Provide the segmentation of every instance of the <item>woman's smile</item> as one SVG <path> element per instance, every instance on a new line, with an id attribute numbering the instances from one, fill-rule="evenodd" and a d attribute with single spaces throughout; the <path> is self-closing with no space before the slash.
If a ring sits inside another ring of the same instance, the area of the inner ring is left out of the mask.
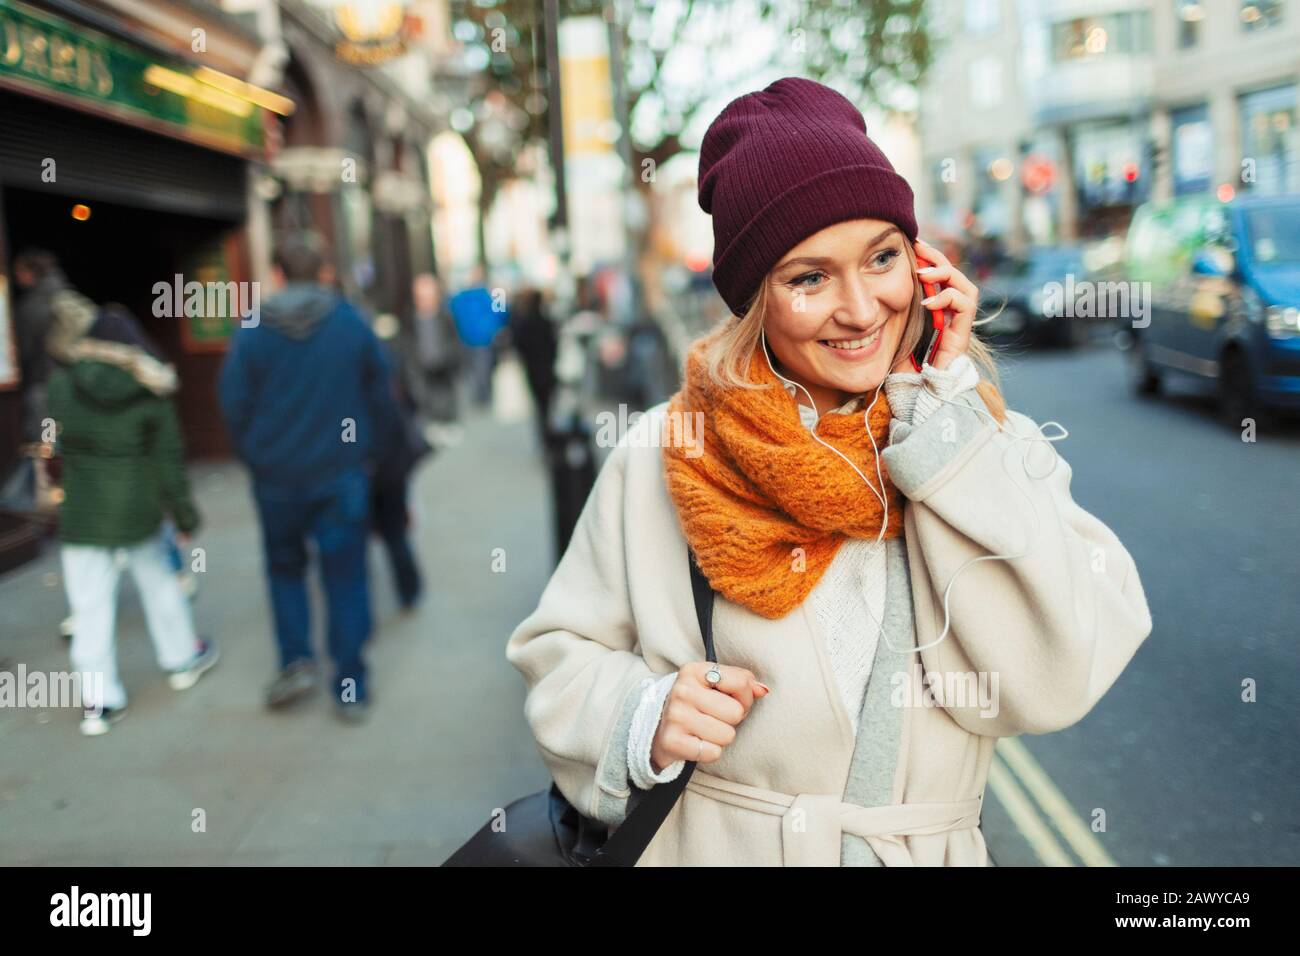
<path id="1" fill-rule="evenodd" d="M 869 334 L 858 338 L 847 338 L 825 339 L 819 340 L 819 344 L 833 354 L 839 360 L 852 362 L 871 357 L 878 351 L 882 337 L 881 333 L 886 325 L 882 324 Z"/>

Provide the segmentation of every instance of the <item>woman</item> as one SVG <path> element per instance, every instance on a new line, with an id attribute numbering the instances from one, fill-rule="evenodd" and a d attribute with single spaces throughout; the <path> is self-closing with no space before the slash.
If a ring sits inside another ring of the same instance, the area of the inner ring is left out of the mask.
<path id="1" fill-rule="evenodd" d="M 1005 409 L 996 387 L 976 370 L 992 371 L 988 350 L 971 334 L 979 290 L 936 249 L 917 240 L 911 190 L 867 136 L 861 115 L 847 100 L 818 83 L 788 77 L 730 103 L 709 129 L 702 147 L 698 198 L 715 225 L 714 283 L 735 316 L 691 347 L 683 389 L 630 430 L 600 473 L 571 543 L 533 614 L 511 635 L 506 654 L 528 682 L 527 717 L 558 786 L 581 812 L 616 826 L 649 788 L 676 777 L 688 759 L 699 764 L 640 865 L 990 865 L 978 822 L 996 738 L 1062 729 L 1080 720 L 1112 684 L 1152 626 L 1133 560 L 1112 532 L 1071 500 L 1070 471 L 1029 417 Z M 712 687 L 693 613 L 686 552 L 688 544 L 717 593 L 713 629 L 721 679 Z M 951 316 L 939 348 L 919 374 L 909 358 L 927 325 L 915 251 L 934 264 L 923 276 L 943 286 L 931 302 Z"/>
<path id="2" fill-rule="evenodd" d="M 49 406 L 63 463 L 64 498 L 59 523 L 64 580 L 73 620 L 71 655 L 73 670 L 93 678 L 81 686 L 85 710 L 80 732 L 91 736 L 104 734 L 124 714 L 128 696 L 117 673 L 115 631 L 116 598 L 122 565 L 129 566 L 139 592 L 156 658 L 173 689 L 189 689 L 218 659 L 216 644 L 195 635 L 190 606 L 169 560 L 163 520 L 169 515 L 185 544 L 200 522 L 185 473 L 180 432 L 170 397 L 177 385 L 174 369 L 162 360 L 133 317 L 121 305 L 105 304 L 87 334 L 68 349 L 69 367 L 55 369 L 49 383 Z"/>

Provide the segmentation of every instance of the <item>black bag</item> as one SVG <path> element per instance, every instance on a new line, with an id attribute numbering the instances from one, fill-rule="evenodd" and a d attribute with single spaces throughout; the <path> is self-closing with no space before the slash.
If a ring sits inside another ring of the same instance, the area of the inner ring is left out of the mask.
<path id="1" fill-rule="evenodd" d="M 506 830 L 494 831 L 490 821 L 441 865 L 453 866 L 634 866 L 672 809 L 695 769 L 695 761 L 687 761 L 681 773 L 673 781 L 658 784 L 646 792 L 621 824 L 610 836 L 605 824 L 582 815 L 567 800 L 553 781 L 549 789 L 520 798 L 505 807 Z M 707 660 L 716 663 L 712 631 L 712 614 L 715 594 L 688 548 L 692 593 Z"/>

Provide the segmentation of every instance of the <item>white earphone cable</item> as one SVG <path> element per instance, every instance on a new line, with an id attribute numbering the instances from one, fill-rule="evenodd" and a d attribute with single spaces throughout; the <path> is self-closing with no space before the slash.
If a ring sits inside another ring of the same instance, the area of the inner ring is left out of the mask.
<path id="1" fill-rule="evenodd" d="M 943 604 L 945 617 L 944 626 L 938 638 L 928 644 L 908 648 L 896 646 L 890 639 L 881 622 L 872 617 L 889 647 L 896 652 L 921 651 L 937 645 L 947 636 L 951 622 L 949 598 L 952 587 L 961 572 L 979 561 L 1019 559 L 1030 554 L 1032 549 L 1027 547 L 1024 551 L 1013 554 L 983 555 L 970 559 L 955 571 L 944 590 Z M 1038 425 L 1038 435 L 1022 435 L 998 422 L 996 418 L 984 410 L 936 396 L 943 403 L 969 409 L 989 419 L 999 431 L 1019 441 L 1052 443 L 1068 437 L 1068 432 L 1061 423 L 1053 420 Z M 887 528 L 889 515 L 887 497 L 870 482 L 847 456 L 820 438 L 813 430 L 812 437 L 844 460 L 867 485 L 882 503 L 884 514 L 876 543 L 880 543 Z M 863 414 L 864 427 L 875 451 L 876 471 L 881 490 L 884 486 L 880 465 L 880 452 L 870 428 L 869 416 L 886 379 L 882 378 L 870 405 Z M 776 371 L 768 351 L 764 329 L 761 333 L 764 356 L 773 374 L 780 380 L 803 390 L 815 412 L 816 404 L 808 390 L 801 384 L 786 378 Z M 1031 499 L 1017 483 L 1008 468 L 1005 455 L 999 460 L 1004 472 L 1028 503 L 1035 518 L 1035 540 L 1041 527 L 1040 519 Z M 1053 473 L 1060 459 L 1053 449 L 1052 467 L 1044 475 L 1036 475 L 1030 472 L 1027 461 L 1030 449 L 1027 445 L 1021 459 L 1022 469 L 1030 480 L 1043 480 Z M 1053 424 L 1060 430 L 1060 434 L 1051 436 L 1044 434 L 1044 429 Z"/>

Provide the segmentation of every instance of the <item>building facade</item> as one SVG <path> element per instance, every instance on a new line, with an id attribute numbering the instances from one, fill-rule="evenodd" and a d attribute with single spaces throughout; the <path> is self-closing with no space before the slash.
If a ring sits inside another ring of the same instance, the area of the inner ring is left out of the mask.
<path id="1" fill-rule="evenodd" d="M 1300 1 L 1286 0 L 947 0 L 939 5 L 939 64 L 921 95 L 920 126 L 927 174 L 921 196 L 923 218 L 954 231 L 972 229 L 999 236 L 1015 251 L 1030 243 L 1066 242 L 1122 232 L 1138 203 L 1193 192 L 1300 192 L 1300 135 L 1297 131 L 1297 82 L 1300 78 Z"/>

